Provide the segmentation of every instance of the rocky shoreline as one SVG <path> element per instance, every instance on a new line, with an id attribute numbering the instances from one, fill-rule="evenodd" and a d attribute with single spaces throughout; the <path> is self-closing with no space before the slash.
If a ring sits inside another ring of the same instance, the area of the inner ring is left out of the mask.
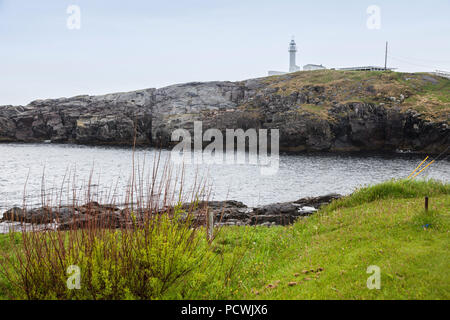
<path id="1" fill-rule="evenodd" d="M 216 82 L 180 84 L 158 89 L 149 89 L 98 96 L 83 96 L 35 101 L 25 106 L 0 106 L 0 142 L 44 142 L 95 145 L 133 145 L 135 135 L 137 145 L 168 148 L 172 147 L 171 133 L 180 127 L 193 133 L 194 121 L 202 121 L 203 132 L 214 127 L 224 133 L 226 129 L 280 129 L 280 150 L 287 152 L 314 151 L 335 152 L 382 151 L 394 152 L 399 150 L 423 153 L 441 153 L 450 143 L 449 115 L 444 106 L 437 105 L 432 95 L 428 96 L 422 87 L 437 86 L 437 91 L 443 78 L 422 74 L 381 74 L 375 77 L 364 73 L 346 73 L 329 70 L 325 72 L 303 72 L 274 77 L 262 78 L 236 82 Z M 425 106 L 411 106 L 416 101 L 427 101 L 431 101 L 428 110 L 436 111 L 431 119 L 426 113 L 418 111 Z"/>
<path id="2" fill-rule="evenodd" d="M 336 193 L 323 196 L 303 198 L 293 202 L 277 203 L 253 208 L 237 201 L 222 201 L 200 202 L 194 207 L 190 204 L 184 204 L 183 211 L 191 213 L 193 225 L 205 225 L 208 212 L 213 214 L 216 226 L 240 226 L 245 225 L 258 226 L 290 225 L 298 219 L 311 215 L 323 206 L 342 197 Z M 0 222 L 12 223 L 17 222 L 43 226 L 52 225 L 59 230 L 65 230 L 82 228 L 94 225 L 110 228 L 123 228 L 162 212 L 174 212 L 172 207 L 161 209 L 157 211 L 139 208 L 133 210 L 133 216 L 129 208 L 122 208 L 112 205 L 102 205 L 95 202 L 90 203 L 77 207 L 40 208 L 26 209 L 15 207 L 5 212 Z M 181 217 L 186 219 L 186 215 Z"/>

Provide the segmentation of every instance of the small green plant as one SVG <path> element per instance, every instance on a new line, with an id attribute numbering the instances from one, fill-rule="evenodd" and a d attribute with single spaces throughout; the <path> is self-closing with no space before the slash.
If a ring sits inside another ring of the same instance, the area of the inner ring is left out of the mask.
<path id="1" fill-rule="evenodd" d="M 425 230 L 430 229 L 435 229 L 440 230 L 443 226 L 443 220 L 442 215 L 436 210 L 421 210 L 412 218 L 412 222 L 416 227 L 421 228 Z"/>
<path id="2" fill-rule="evenodd" d="M 133 183 L 135 197 L 133 206 L 127 205 L 117 213 L 120 224 L 98 211 L 98 202 L 90 198 L 86 199 L 83 215 L 92 217 L 87 224 L 75 215 L 69 230 L 42 230 L 23 227 L 22 232 L 10 232 L 8 240 L 0 236 L 1 253 L 0 258 L 0 297 L 5 295 L 13 299 L 72 299 L 95 300 L 142 299 L 146 300 L 161 299 L 168 295 L 180 298 L 186 296 L 186 288 L 193 290 L 188 294 L 201 296 L 204 289 L 213 286 L 226 290 L 227 284 L 233 276 L 233 271 L 239 263 L 239 259 L 225 259 L 222 254 L 215 252 L 214 243 L 207 240 L 205 229 L 201 224 L 202 218 L 199 203 L 205 185 L 198 183 L 192 190 L 192 201 L 189 206 L 185 206 L 184 194 L 175 187 L 167 164 L 157 186 L 153 181 L 157 178 L 156 168 L 150 181 L 150 187 Z M 74 270 L 78 271 L 76 288 L 69 286 Z M 127 192 L 126 198 L 133 199 L 132 192 Z M 219 298 L 221 290 L 215 288 Z M 220 274 L 229 274 L 226 278 Z M 73 213 L 78 208 L 73 206 Z M 142 176 L 139 181 L 144 181 Z"/>
<path id="3" fill-rule="evenodd" d="M 2 262 L 3 272 L 13 286 L 12 297 L 22 299 L 147 299 L 160 299 L 179 279 L 188 277 L 191 272 L 208 261 L 211 255 L 208 245 L 203 234 L 192 228 L 184 221 L 174 221 L 168 213 L 163 213 L 138 227 L 118 230 L 100 229 L 96 225 L 80 230 L 33 232 L 23 232 L 21 241 Z M 74 290 L 67 287 L 66 283 L 69 276 L 67 271 L 71 265 L 80 269 L 80 289 Z M 11 233 L 11 240 L 17 235 Z"/>

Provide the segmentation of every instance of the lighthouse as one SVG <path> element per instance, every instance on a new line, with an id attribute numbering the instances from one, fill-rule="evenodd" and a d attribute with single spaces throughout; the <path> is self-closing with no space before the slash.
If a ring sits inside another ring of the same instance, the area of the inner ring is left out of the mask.
<path id="1" fill-rule="evenodd" d="M 294 39 L 293 37 L 289 45 L 289 50 L 290 59 L 289 72 L 295 72 L 301 69 L 299 68 L 296 64 L 296 57 L 297 49 L 296 44 Z"/>
<path id="2" fill-rule="evenodd" d="M 288 51 L 289 53 L 289 73 L 294 72 L 301 70 L 299 66 L 296 65 L 296 59 L 297 47 L 293 36 L 292 39 L 290 43 L 289 42 L 289 47 Z M 287 73 L 283 71 L 268 71 L 268 76 L 281 75 L 282 75 Z M 325 67 L 320 66 L 323 68 Z"/>

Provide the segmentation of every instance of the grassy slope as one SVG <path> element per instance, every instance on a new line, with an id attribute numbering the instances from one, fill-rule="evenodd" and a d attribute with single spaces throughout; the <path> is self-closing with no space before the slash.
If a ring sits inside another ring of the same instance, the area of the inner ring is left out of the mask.
<path id="1" fill-rule="evenodd" d="M 371 71 L 351 71 L 322 70 L 316 71 L 299 72 L 287 75 L 269 77 L 264 80 L 267 85 L 278 89 L 278 93 L 282 95 L 288 95 L 305 87 L 320 87 L 324 89 L 323 93 L 318 94 L 319 99 L 324 103 L 320 107 L 325 110 L 331 106 L 333 102 L 345 103 L 356 102 L 372 103 L 374 104 L 383 103 L 388 106 L 393 104 L 388 98 L 393 97 L 397 99 L 403 94 L 406 99 L 399 105 L 405 110 L 410 108 L 421 112 L 425 118 L 432 120 L 447 121 L 450 110 L 450 79 L 423 73 L 406 73 Z M 303 109 L 299 105 L 300 111 Z"/>
<path id="2" fill-rule="evenodd" d="M 450 293 L 450 238 L 449 234 L 450 216 L 450 186 L 432 182 L 391 182 L 360 189 L 351 196 L 334 203 L 317 214 L 288 227 L 231 227 L 223 228 L 217 240 L 218 250 L 223 252 L 228 263 L 237 247 L 246 251 L 241 264 L 235 271 L 228 287 L 224 289 L 222 285 L 213 285 L 201 288 L 189 288 L 182 284 L 164 298 L 180 298 L 180 291 L 184 292 L 181 297 L 188 299 L 403 299 L 450 299 Z M 369 290 L 366 286 L 367 275 L 366 270 L 369 265 L 378 265 L 381 269 L 381 290 Z M 425 214 L 423 210 L 423 195 L 430 195 L 430 211 Z M 8 239 L 4 234 L 0 239 L 0 249 L 8 249 Z M 7 299 L 7 288 L 0 286 L 0 299 Z M 298 282 L 293 286 L 288 286 L 288 282 Z M 203 270 L 198 270 L 199 274 L 208 274 Z M 0 283 L 7 283 L 0 275 Z M 223 278 L 223 274 L 218 273 L 215 277 Z M 304 270 L 315 270 L 304 274 Z M 271 283 L 274 288 L 266 288 Z M 324 269 L 320 272 L 315 272 L 320 268 Z"/>
<path id="3" fill-rule="evenodd" d="M 450 195 L 450 186 L 431 192 L 430 211 L 427 215 L 423 211 L 423 199 L 421 194 L 427 192 L 427 183 L 415 190 L 416 194 L 408 193 L 406 185 L 406 198 L 393 199 L 379 191 L 389 189 L 393 183 L 388 183 L 373 192 L 368 192 L 365 188 L 348 199 L 341 201 L 317 215 L 302 220 L 290 227 L 263 228 L 259 227 L 231 228 L 224 230 L 221 240 L 228 248 L 247 244 L 249 251 L 246 257 L 240 281 L 235 283 L 233 298 L 264 299 L 450 299 L 450 253 L 449 249 Z M 369 265 L 378 265 L 381 269 L 381 290 L 369 290 L 366 285 L 367 277 L 366 270 Z M 303 270 L 320 269 L 324 269 L 321 273 L 313 272 L 303 274 Z M 364 202 L 369 193 L 373 199 L 368 203 Z M 288 282 L 298 282 L 298 285 L 288 286 Z M 430 224 L 431 228 L 423 229 L 424 224 Z M 270 284 L 274 284 L 276 288 L 266 288 Z M 393 195 L 397 197 L 402 197 L 401 193 Z M 353 200 L 360 197 L 358 202 Z"/>
<path id="4" fill-rule="evenodd" d="M 11 286 L 11 285 L 0 271 L 0 300 L 4 300 L 9 298 L 9 293 Z M 3 250 L 10 250 L 11 246 L 11 239 L 10 235 L 6 234 L 0 234 L 0 253 L 1 255 Z M 20 239 L 20 235 L 18 233 L 16 236 L 16 243 L 19 243 Z"/>

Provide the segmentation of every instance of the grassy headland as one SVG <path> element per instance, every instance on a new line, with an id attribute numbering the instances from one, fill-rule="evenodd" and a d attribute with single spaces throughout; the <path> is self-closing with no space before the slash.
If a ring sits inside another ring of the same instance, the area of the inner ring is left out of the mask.
<path id="1" fill-rule="evenodd" d="M 383 299 L 450 299 L 450 237 L 449 233 L 450 219 L 450 185 L 434 181 L 389 181 L 381 184 L 359 189 L 352 195 L 332 203 L 311 217 L 302 219 L 289 227 L 223 227 L 211 248 L 212 259 L 208 260 L 209 268 L 203 264 L 177 282 L 159 298 L 166 299 Z M 369 290 L 365 284 L 370 275 L 365 272 L 370 265 L 377 265 L 381 271 L 381 289 Z M 0 274 L 0 298 L 11 298 L 12 285 Z M 11 250 L 10 236 L 0 235 L 0 251 L 7 252 Z M 424 196 L 430 196 L 430 210 L 426 213 L 423 208 Z M 206 250 L 204 245 L 197 250 Z M 20 244 L 20 236 L 16 241 Z"/>
<path id="2" fill-rule="evenodd" d="M 448 115 L 450 111 L 450 79 L 424 73 L 408 73 L 373 71 L 355 71 L 319 70 L 317 71 L 299 72 L 286 75 L 268 77 L 263 81 L 270 87 L 275 88 L 280 95 L 286 96 L 303 89 L 309 90 L 312 88 L 321 102 L 319 106 L 310 106 L 299 110 L 303 110 L 316 113 L 329 109 L 334 102 L 346 103 L 357 102 L 377 104 L 383 103 L 385 106 L 398 105 L 404 110 L 413 109 L 423 114 L 427 119 L 441 121 L 448 121 Z"/>

